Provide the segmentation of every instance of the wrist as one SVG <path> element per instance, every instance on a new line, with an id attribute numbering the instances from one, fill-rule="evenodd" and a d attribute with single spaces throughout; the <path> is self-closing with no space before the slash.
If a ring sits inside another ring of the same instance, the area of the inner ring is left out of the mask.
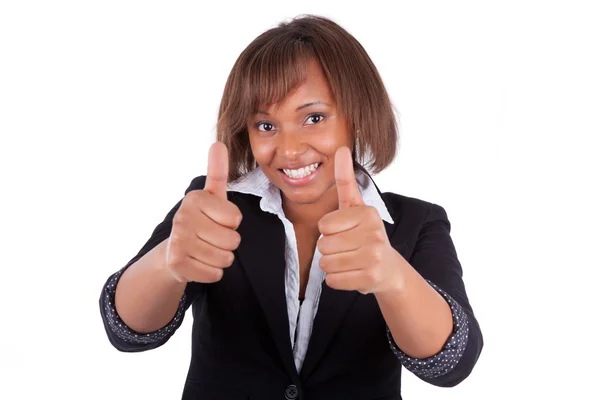
<path id="1" fill-rule="evenodd" d="M 380 290 L 376 293 L 385 297 L 394 297 L 396 298 L 405 292 L 406 276 L 406 269 L 411 266 L 408 263 L 400 254 L 390 247 L 390 255 L 388 258 L 387 266 L 386 268 L 389 272 Z"/>
<path id="2" fill-rule="evenodd" d="M 161 277 L 163 281 L 175 287 L 184 287 L 187 283 L 184 279 L 177 275 L 168 265 L 168 248 L 169 240 L 168 238 L 155 247 L 155 251 L 156 250 L 154 262 L 152 264 L 155 268 L 155 273 Z"/>

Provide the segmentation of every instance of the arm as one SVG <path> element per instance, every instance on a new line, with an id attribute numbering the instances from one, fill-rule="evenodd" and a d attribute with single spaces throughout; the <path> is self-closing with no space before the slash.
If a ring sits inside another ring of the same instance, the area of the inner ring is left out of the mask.
<path id="1" fill-rule="evenodd" d="M 394 289 L 376 295 L 388 327 L 388 337 L 393 350 L 406 367 L 422 379 L 437 386 L 453 386 L 459 383 L 469 375 L 479 357 L 483 344 L 481 332 L 468 300 L 462 279 L 462 270 L 450 234 L 450 224 L 443 208 L 432 204 L 420 231 L 410 263 L 405 260 L 396 252 L 398 256 L 392 256 L 400 272 Z"/>
<path id="2" fill-rule="evenodd" d="M 396 253 L 392 262 L 399 267 L 399 278 L 395 280 L 395 285 L 388 291 L 376 293 L 376 298 L 387 325 L 395 342 L 409 357 L 422 359 L 430 357 L 441 351 L 443 346 L 453 331 L 453 321 L 451 309 L 444 299 L 400 254 Z"/>
<path id="3" fill-rule="evenodd" d="M 203 286 L 198 283 L 179 283 L 164 269 L 166 244 L 172 229 L 173 218 L 183 201 L 179 201 L 169 212 L 165 218 L 154 230 L 150 238 L 135 257 L 128 262 L 122 269 L 109 277 L 104 286 L 100 298 L 100 310 L 107 335 L 113 346 L 122 351 L 143 351 L 163 345 L 181 324 L 185 311 L 202 292 Z M 186 191 L 186 195 L 189 191 L 204 187 L 204 177 L 194 179 Z"/>
<path id="4" fill-rule="evenodd" d="M 339 206 L 338 210 L 332 211 L 319 220 L 318 227 L 322 235 L 317 244 L 322 256 L 319 262 L 321 269 L 327 274 L 325 279 L 328 286 L 340 290 L 356 290 L 364 294 L 371 293 L 375 295 L 387 325 L 389 339 L 393 349 L 406 367 L 414 372 L 422 379 L 439 386 L 454 386 L 468 376 L 479 356 L 483 343 L 480 331 L 469 304 L 462 279 L 462 271 L 450 235 L 450 224 L 443 208 L 429 203 L 427 214 L 421 221 L 422 209 L 404 210 L 407 219 L 413 218 L 420 228 L 412 258 L 408 261 L 391 245 L 401 240 L 402 231 L 398 230 L 394 240 L 389 239 L 382 220 L 376 207 L 365 205 L 354 174 L 351 154 L 348 148 L 343 147 L 337 150 L 335 160 L 335 175 Z M 450 361 L 440 368 L 437 361 Z M 462 318 L 464 312 L 469 318 Z"/>
<path id="5" fill-rule="evenodd" d="M 104 286 L 100 301 L 101 313 L 105 328 L 110 341 L 118 350 L 125 351 L 142 351 L 157 347 L 165 343 L 181 324 L 186 310 L 190 304 L 189 298 L 184 291 L 175 312 L 173 318 L 161 328 L 150 332 L 144 333 L 131 329 L 121 318 L 115 307 L 115 295 L 117 284 L 127 267 L 125 267 L 111 276 Z"/>
<path id="6" fill-rule="evenodd" d="M 118 280 L 115 291 L 115 305 L 116 311 L 124 323 L 133 330 L 140 333 L 147 333 L 155 331 L 167 325 L 176 313 L 187 283 L 179 282 L 165 269 L 166 251 L 166 246 L 168 239 L 165 239 L 125 270 Z"/>

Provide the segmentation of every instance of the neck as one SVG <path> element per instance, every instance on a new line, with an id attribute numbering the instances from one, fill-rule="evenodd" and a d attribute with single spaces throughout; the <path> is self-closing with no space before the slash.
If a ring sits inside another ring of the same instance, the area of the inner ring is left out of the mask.
<path id="1" fill-rule="evenodd" d="M 303 225 L 316 228 L 320 219 L 327 214 L 338 209 L 338 198 L 335 184 L 332 185 L 317 202 L 313 203 L 302 204 L 290 202 L 282 193 L 282 203 L 284 212 L 288 220 L 295 225 Z"/>

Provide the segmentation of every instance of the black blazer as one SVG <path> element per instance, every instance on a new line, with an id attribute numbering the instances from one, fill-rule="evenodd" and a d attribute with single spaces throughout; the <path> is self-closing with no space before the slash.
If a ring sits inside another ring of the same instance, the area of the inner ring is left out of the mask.
<path id="1" fill-rule="evenodd" d="M 401 363 L 390 348 L 386 333 L 386 325 L 374 295 L 362 295 L 355 291 L 339 291 L 330 288 L 324 283 L 309 345 L 301 373 L 296 372 L 290 340 L 284 285 L 285 260 L 284 256 L 285 236 L 283 225 L 277 216 L 261 211 L 257 196 L 230 192 L 227 197 L 241 209 L 243 219 L 238 229 L 242 239 L 232 266 L 226 269 L 222 280 L 213 284 L 189 283 L 186 289 L 186 307 L 192 305 L 194 320 L 193 325 L 191 362 L 183 393 L 183 400 L 204 399 L 307 399 L 311 400 L 352 399 L 400 399 Z M 437 386 L 454 386 L 466 378 L 476 363 L 483 345 L 482 336 L 465 291 L 461 269 L 450 234 L 450 224 L 443 208 L 428 202 L 391 193 L 380 193 L 395 223 L 385 225 L 391 245 L 425 278 L 433 282 L 455 299 L 469 315 L 468 343 L 464 354 L 456 367 L 445 375 L 426 381 Z M 181 199 L 154 230 L 150 238 L 138 253 L 125 267 L 132 264 L 170 235 L 173 217 L 180 205 Z M 119 350 L 129 352 L 149 350 L 166 343 L 168 336 L 159 342 L 145 345 L 133 345 L 123 341 L 111 332 L 103 313 L 104 324 L 110 341 Z M 193 179 L 186 192 L 203 189 L 206 177 L 200 176 Z M 103 310 L 104 295 L 100 305 Z"/>

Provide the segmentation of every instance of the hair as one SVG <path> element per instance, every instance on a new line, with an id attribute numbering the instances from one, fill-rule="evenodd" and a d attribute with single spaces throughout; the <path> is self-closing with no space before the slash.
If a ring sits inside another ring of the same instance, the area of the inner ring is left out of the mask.
<path id="1" fill-rule="evenodd" d="M 251 150 L 246 121 L 263 106 L 276 104 L 283 100 L 289 92 L 301 85 L 306 79 L 308 65 L 314 58 L 319 63 L 327 80 L 336 105 L 346 118 L 347 126 L 353 137 L 354 146 L 352 150 L 354 161 L 374 173 L 380 172 L 392 162 L 396 154 L 398 137 L 398 130 L 393 107 L 378 71 L 362 45 L 348 32 L 330 19 L 313 15 L 303 15 L 292 19 L 262 33 L 244 49 L 236 61 L 226 82 L 219 110 L 217 126 L 217 139 L 225 144 L 229 152 L 229 180 L 232 181 L 257 167 Z"/>

